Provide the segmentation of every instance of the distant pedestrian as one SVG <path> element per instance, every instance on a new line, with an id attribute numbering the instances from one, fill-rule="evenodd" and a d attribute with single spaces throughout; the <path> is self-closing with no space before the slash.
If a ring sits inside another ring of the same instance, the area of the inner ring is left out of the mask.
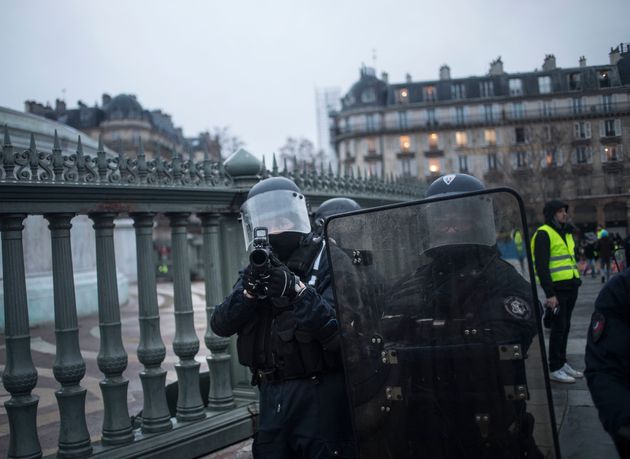
<path id="1" fill-rule="evenodd" d="M 584 248 L 584 255 L 586 263 L 583 273 L 584 277 L 590 269 L 591 277 L 595 278 L 597 274 L 596 263 L 595 249 L 593 241 L 585 241 Z"/>
<path id="2" fill-rule="evenodd" d="M 570 383 L 575 383 L 575 379 L 583 376 L 581 372 L 571 367 L 566 360 L 566 351 L 572 312 L 578 297 L 578 289 L 581 284 L 580 276 L 576 261 L 575 245 L 571 232 L 572 226 L 568 224 L 568 204 L 557 200 L 553 200 L 546 203 L 543 210 L 545 224 L 538 228 L 531 240 L 532 252 L 534 256 L 534 266 L 537 278 L 546 296 L 545 305 L 547 309 L 546 317 L 551 317 L 551 329 L 549 343 L 549 363 L 550 379 L 557 382 Z"/>
<path id="3" fill-rule="evenodd" d="M 592 399 L 599 412 L 599 416 L 604 428 L 612 437 L 622 459 L 630 458 L 630 315 L 628 308 L 630 301 L 630 270 L 626 270 L 605 284 L 597 297 L 587 338 L 585 357 L 586 368 L 585 373 Z"/>
<path id="4" fill-rule="evenodd" d="M 611 259 L 614 253 L 614 245 L 609 235 L 607 230 L 602 230 L 600 238 L 597 243 L 597 251 L 599 254 L 601 273 L 601 282 L 604 283 L 608 281 L 610 277 L 611 265 Z"/>

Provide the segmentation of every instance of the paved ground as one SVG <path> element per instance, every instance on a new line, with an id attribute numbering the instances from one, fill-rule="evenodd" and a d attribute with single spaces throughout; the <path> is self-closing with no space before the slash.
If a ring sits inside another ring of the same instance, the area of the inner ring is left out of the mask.
<path id="1" fill-rule="evenodd" d="M 584 380 L 579 380 L 575 385 L 552 384 L 557 419 L 560 427 L 560 441 L 563 458 L 582 459 L 617 457 L 611 440 L 601 427 Z M 54 330 L 50 326 L 31 329 L 33 358 L 39 374 L 38 385 L 34 392 L 40 397 L 38 413 L 38 425 L 43 454 L 52 454 L 56 449 L 58 430 L 58 412 L 54 392 L 58 387 L 51 370 L 55 351 Z M 80 320 L 80 340 L 83 356 L 87 365 L 87 374 L 80 384 L 88 390 L 86 405 L 88 427 L 94 440 L 99 439 L 102 420 L 102 405 L 98 382 L 103 378 L 95 362 L 99 347 L 98 317 L 92 316 Z M 133 295 L 129 303 L 121 308 L 124 343 L 129 356 L 129 365 L 125 374 L 130 380 L 128 401 L 130 415 L 136 414 L 142 407 L 142 392 L 138 374 L 143 368 L 135 356 L 138 340 L 137 300 Z M 568 349 L 570 363 L 576 367 L 582 369 L 586 337 L 594 300 L 602 285 L 598 280 L 586 278 L 582 287 L 574 314 Z M 173 365 L 178 359 L 172 354 L 171 343 L 175 332 L 174 324 L 171 285 L 162 284 L 158 287 L 162 319 L 161 323 L 162 333 L 167 349 L 167 358 L 162 367 L 169 371 L 168 380 L 175 381 Z M 195 309 L 196 330 L 201 341 L 201 348 L 198 359 L 202 364 L 202 370 L 206 368 L 205 357 L 208 353 L 203 344 L 206 322 L 202 284 L 193 284 L 193 301 Z M 246 441 L 209 455 L 205 459 L 251 458 L 251 443 Z M 8 445 L 8 424 L 3 405 L 10 396 L 0 386 L 0 457 L 5 457 Z M 4 337 L 0 335 L 0 370 L 6 362 Z"/>

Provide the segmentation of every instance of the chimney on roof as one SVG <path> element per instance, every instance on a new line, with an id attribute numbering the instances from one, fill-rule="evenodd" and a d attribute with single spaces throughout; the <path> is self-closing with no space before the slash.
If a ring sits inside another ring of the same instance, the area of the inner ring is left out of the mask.
<path id="1" fill-rule="evenodd" d="M 388 83 L 388 73 L 386 72 L 382 72 L 381 75 L 381 80 L 386 83 Z"/>
<path id="2" fill-rule="evenodd" d="M 412 82 L 412 78 L 410 74 L 408 73 L 406 73 L 405 78 L 406 83 L 410 83 Z"/>
<path id="3" fill-rule="evenodd" d="M 582 68 L 587 66 L 587 62 L 585 56 L 581 56 L 579 59 L 579 66 Z"/>
<path id="4" fill-rule="evenodd" d="M 60 99 L 56 99 L 55 104 L 55 111 L 57 114 L 61 114 L 65 113 L 66 109 L 66 102 Z"/>
<path id="5" fill-rule="evenodd" d="M 500 55 L 497 59 L 493 60 L 490 64 L 489 75 L 491 76 L 502 75 L 505 73 L 503 69 L 503 63 Z"/>
<path id="6" fill-rule="evenodd" d="M 610 64 L 612 65 L 616 65 L 621 58 L 621 53 L 623 49 L 623 43 L 620 44 L 620 45 L 615 48 L 610 47 L 612 48 L 609 54 Z"/>
<path id="7" fill-rule="evenodd" d="M 111 101 L 111 97 L 109 94 L 105 93 L 103 93 L 102 96 L 102 106 L 104 106 L 110 102 Z"/>
<path id="8" fill-rule="evenodd" d="M 442 80 L 449 80 L 451 79 L 450 68 L 449 66 L 445 64 L 440 67 L 439 72 L 439 79 Z"/>
<path id="9" fill-rule="evenodd" d="M 552 54 L 547 54 L 545 56 L 542 68 L 543 71 L 548 71 L 556 69 L 556 59 L 554 55 Z"/>

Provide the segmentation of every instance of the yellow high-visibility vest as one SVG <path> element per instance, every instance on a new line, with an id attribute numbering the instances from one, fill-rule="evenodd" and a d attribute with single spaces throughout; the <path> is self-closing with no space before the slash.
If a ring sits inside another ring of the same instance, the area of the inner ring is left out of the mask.
<path id="1" fill-rule="evenodd" d="M 537 229 L 531 240 L 531 249 L 535 269 L 535 239 L 539 231 L 543 231 L 547 233 L 550 241 L 550 248 L 549 269 L 552 281 L 554 282 L 576 278 L 580 277 L 579 272 L 575 258 L 575 244 L 571 234 L 566 234 L 566 243 L 561 236 L 555 229 L 548 225 L 543 225 Z M 539 283 L 538 276 L 536 276 Z"/>

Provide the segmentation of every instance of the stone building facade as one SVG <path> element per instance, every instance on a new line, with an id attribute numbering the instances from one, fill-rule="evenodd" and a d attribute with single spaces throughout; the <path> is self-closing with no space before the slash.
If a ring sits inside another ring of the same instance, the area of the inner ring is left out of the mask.
<path id="1" fill-rule="evenodd" d="M 449 66 L 440 67 L 438 80 L 414 82 L 409 75 L 404 82 L 390 82 L 386 73 L 378 77 L 373 69 L 362 67 L 359 79 L 342 99 L 342 108 L 331 115 L 331 135 L 339 163 L 371 174 L 418 177 L 430 181 L 443 174 L 458 172 L 470 173 L 485 181 L 488 186 L 510 186 L 518 190 L 525 199 L 529 221 L 534 224 L 540 222 L 543 202 L 551 198 L 561 198 L 570 202 L 575 224 L 583 230 L 591 230 L 599 223 L 625 234 L 630 218 L 630 48 L 626 43 L 610 49 L 608 64 L 587 65 L 585 57 L 580 59 L 577 67 L 559 68 L 553 55 L 545 56 L 542 68 L 531 72 L 507 73 L 500 57 L 491 63 L 488 75 L 452 79 Z"/>
<path id="2" fill-rule="evenodd" d="M 79 100 L 77 108 L 68 108 L 63 100 L 56 100 L 54 108 L 34 101 L 25 101 L 25 111 L 37 115 L 61 122 L 81 131 L 94 138 L 101 136 L 105 145 L 115 151 L 130 155 L 136 155 L 141 142 L 147 159 L 153 158 L 158 154 L 170 159 L 175 151 L 185 156 L 192 154 L 197 158 L 208 151 L 211 159 L 218 159 L 219 151 L 212 137 L 207 133 L 201 133 L 198 137 L 185 138 L 181 128 L 175 126 L 170 115 L 158 110 L 145 110 L 134 95 L 122 94 L 112 97 L 107 94 L 102 94 L 101 105 L 88 106 Z"/>

